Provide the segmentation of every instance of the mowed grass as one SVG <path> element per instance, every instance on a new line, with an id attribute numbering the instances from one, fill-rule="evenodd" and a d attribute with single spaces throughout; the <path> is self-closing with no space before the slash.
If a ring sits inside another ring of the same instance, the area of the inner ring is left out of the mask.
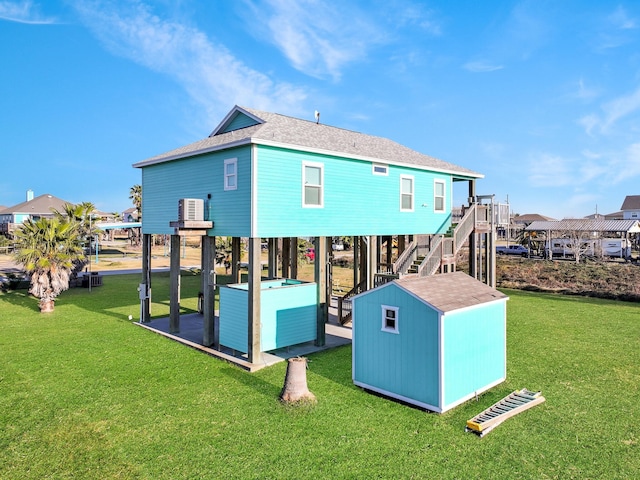
<path id="1" fill-rule="evenodd" d="M 283 406 L 278 400 L 287 366 L 283 363 L 252 374 L 136 326 L 127 317 L 138 315 L 137 275 L 105 276 L 104 285 L 93 290 L 77 289 L 63 293 L 53 314 L 40 315 L 35 300 L 22 291 L 0 295 L 0 479 L 54 478 L 122 478 L 169 479 L 192 478 L 281 478 L 640 478 L 639 430 L 640 412 L 640 306 L 634 304 L 508 290 L 508 377 L 505 383 L 443 415 L 432 414 L 364 392 L 351 382 L 351 347 L 345 347 L 309 356 L 308 386 L 318 399 L 318 405 L 300 409 Z M 512 391 L 525 387 L 542 391 L 546 402 L 510 419 L 482 439 L 464 431 L 465 421 Z M 168 314 L 168 277 L 154 275 L 154 317 Z M 182 276 L 182 303 L 186 312 L 195 309 L 199 278 Z"/>

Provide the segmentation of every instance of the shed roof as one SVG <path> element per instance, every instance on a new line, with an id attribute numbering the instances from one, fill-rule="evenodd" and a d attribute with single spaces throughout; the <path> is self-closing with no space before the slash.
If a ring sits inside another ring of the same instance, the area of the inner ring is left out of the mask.
<path id="1" fill-rule="evenodd" d="M 616 232 L 635 233 L 640 232 L 640 222 L 637 220 L 610 220 L 574 219 L 566 219 L 557 221 L 537 221 L 532 223 L 523 230 L 528 231 L 572 231 L 609 232 Z"/>
<path id="2" fill-rule="evenodd" d="M 196 155 L 248 144 L 256 144 L 278 146 L 293 149 L 334 155 L 342 157 L 402 165 L 454 174 L 467 178 L 483 178 L 482 174 L 473 171 L 418 152 L 386 138 L 369 135 L 275 113 L 266 112 L 245 107 L 235 106 L 209 137 L 193 143 L 134 164 L 137 168 Z M 244 115 L 258 123 L 231 131 L 225 130 L 236 115 Z"/>
<path id="3" fill-rule="evenodd" d="M 621 207 L 621 210 L 640 210 L 640 195 L 630 195 L 626 196 Z"/>
<path id="4" fill-rule="evenodd" d="M 462 272 L 451 272 L 453 273 L 440 274 L 422 277 L 407 276 L 391 282 L 442 312 L 448 312 L 479 305 L 499 300 L 507 300 L 508 296 Z"/>
<path id="5" fill-rule="evenodd" d="M 42 195 L 16 205 L 7 208 L 0 213 L 9 214 L 48 215 L 53 213 L 52 210 L 55 209 L 61 211 L 64 209 L 64 205 L 69 203 L 71 203 L 49 194 L 42 194 Z"/>

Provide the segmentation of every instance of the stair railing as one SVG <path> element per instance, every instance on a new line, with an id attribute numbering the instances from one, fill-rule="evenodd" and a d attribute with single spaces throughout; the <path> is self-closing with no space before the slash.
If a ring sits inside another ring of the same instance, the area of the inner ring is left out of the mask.
<path id="1" fill-rule="evenodd" d="M 431 238 L 431 248 L 423 260 L 418 268 L 418 275 L 422 277 L 423 276 L 433 275 L 440 268 L 443 251 L 443 235 L 437 235 Z"/>
<path id="2" fill-rule="evenodd" d="M 460 221 L 455 229 L 453 234 L 455 251 L 456 254 L 466 241 L 473 230 L 476 223 L 477 204 L 473 204 L 468 208 L 466 209 L 464 217 Z"/>
<path id="3" fill-rule="evenodd" d="M 338 318 L 339 322 L 343 325 L 347 323 L 352 317 L 352 297 L 364 291 L 366 287 L 366 278 L 349 290 L 344 296 L 338 298 Z"/>
<path id="4" fill-rule="evenodd" d="M 413 262 L 417 257 L 417 243 L 414 238 L 409 244 L 405 250 L 401 253 L 393 264 L 392 269 L 393 273 L 400 274 L 405 273 Z"/>

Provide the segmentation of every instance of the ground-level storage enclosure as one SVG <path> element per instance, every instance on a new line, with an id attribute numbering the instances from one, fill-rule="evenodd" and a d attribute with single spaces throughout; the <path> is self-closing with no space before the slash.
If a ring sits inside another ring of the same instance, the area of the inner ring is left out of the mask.
<path id="1" fill-rule="evenodd" d="M 507 296 L 461 272 L 425 277 L 406 277 L 353 297 L 353 380 L 356 385 L 437 412 L 443 412 L 503 381 L 506 377 L 506 304 Z"/>
<path id="2" fill-rule="evenodd" d="M 260 315 L 261 323 L 260 327 L 261 351 L 269 351 L 315 340 L 317 333 L 317 284 L 289 279 L 261 281 L 260 300 Z M 246 353 L 248 349 L 248 283 L 225 285 L 220 290 L 219 318 L 220 344 L 237 351 Z"/>

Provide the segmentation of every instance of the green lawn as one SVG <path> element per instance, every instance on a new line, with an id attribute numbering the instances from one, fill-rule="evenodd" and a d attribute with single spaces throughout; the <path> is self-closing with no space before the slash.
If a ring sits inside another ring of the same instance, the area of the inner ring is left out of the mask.
<path id="1" fill-rule="evenodd" d="M 308 383 L 319 404 L 301 410 L 281 405 L 278 400 L 286 368 L 284 363 L 251 374 L 131 324 L 127 315 L 138 316 L 137 275 L 104 278 L 104 285 L 89 292 L 79 288 L 62 294 L 52 315 L 39 315 L 36 300 L 21 291 L 0 295 L 0 479 L 54 478 L 169 478 L 287 478 L 640 478 L 639 424 L 640 420 L 640 306 L 635 304 L 508 291 L 508 378 L 505 383 L 443 415 L 430 414 L 362 391 L 351 383 L 351 350 L 349 346 L 309 357 Z M 505 422 L 482 439 L 464 431 L 465 421 L 512 391 L 525 387 L 541 391 L 548 401 Z M 188 312 L 196 307 L 197 277 L 183 276 L 183 305 Z M 168 277 L 154 276 L 154 299 L 168 298 Z M 152 305 L 154 316 L 168 314 L 168 299 Z"/>

